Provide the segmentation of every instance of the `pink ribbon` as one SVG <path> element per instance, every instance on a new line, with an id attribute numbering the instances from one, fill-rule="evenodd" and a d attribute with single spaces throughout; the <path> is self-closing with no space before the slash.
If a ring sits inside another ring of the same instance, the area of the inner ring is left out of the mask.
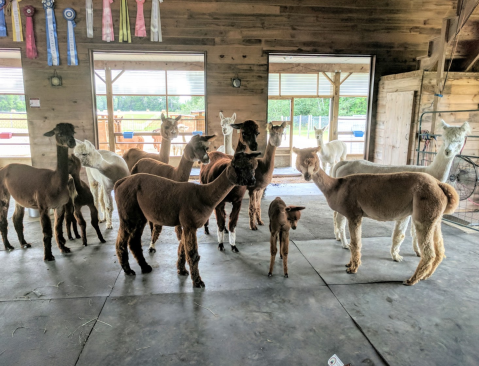
<path id="1" fill-rule="evenodd" d="M 137 13 L 135 29 L 135 36 L 140 37 L 146 37 L 146 32 L 144 15 L 143 6 L 145 0 L 136 0 L 137 4 Z"/>
<path id="2" fill-rule="evenodd" d="M 113 0 L 103 0 L 103 5 L 102 28 L 102 40 L 108 42 L 114 41 L 114 35 L 113 26 L 112 15 L 110 5 L 110 3 L 113 3 Z"/>
<path id="3" fill-rule="evenodd" d="M 35 41 L 33 23 L 33 16 L 35 12 L 35 8 L 30 5 L 23 8 L 23 12 L 26 17 L 26 54 L 27 58 L 32 59 L 36 58 L 38 55 L 36 46 Z"/>

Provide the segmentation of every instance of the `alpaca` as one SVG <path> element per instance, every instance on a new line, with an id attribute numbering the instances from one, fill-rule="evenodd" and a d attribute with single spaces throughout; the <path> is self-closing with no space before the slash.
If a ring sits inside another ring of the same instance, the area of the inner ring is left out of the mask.
<path id="1" fill-rule="evenodd" d="M 106 221 L 106 229 L 112 229 L 112 222 L 113 202 L 111 194 L 116 181 L 130 174 L 126 162 L 118 155 L 110 151 L 102 150 L 96 150 L 93 144 L 87 140 L 83 142 L 77 140 L 77 145 L 74 150 L 75 156 L 80 159 L 82 165 L 86 167 L 87 175 L 91 191 L 93 195 L 95 206 L 102 211 L 104 218 L 100 222 Z"/>
<path id="2" fill-rule="evenodd" d="M 431 175 L 442 182 L 446 181 L 452 164 L 454 160 L 455 155 L 458 154 L 465 143 L 467 136 L 470 132 L 469 124 L 466 121 L 461 127 L 453 127 L 442 121 L 443 135 L 444 142 L 431 165 L 427 166 L 420 166 L 410 165 L 396 166 L 382 165 L 363 160 L 339 162 L 332 171 L 331 176 L 338 178 L 353 174 L 362 173 L 388 173 L 411 172 L 423 172 Z M 407 216 L 402 220 L 396 221 L 394 230 L 392 235 L 391 256 L 394 261 L 402 261 L 403 257 L 399 255 L 400 247 L 405 237 L 405 233 L 411 216 Z M 346 237 L 345 227 L 340 230 L 338 224 L 337 214 L 335 211 L 334 216 L 334 227 L 336 239 L 341 241 L 344 248 L 349 248 Z M 411 225 L 411 233 L 413 240 L 413 248 L 418 257 L 420 255 L 419 247 L 414 230 L 414 225 Z"/>
<path id="3" fill-rule="evenodd" d="M 162 124 L 160 129 L 161 133 L 161 147 L 159 150 L 159 155 L 154 153 L 148 153 L 137 148 L 133 148 L 129 150 L 123 154 L 123 158 L 126 162 L 130 172 L 133 167 L 140 159 L 145 157 L 157 160 L 167 164 L 169 163 L 171 144 L 171 140 L 178 136 L 178 122 L 181 118 L 181 116 L 174 118 L 166 118 L 164 114 L 161 114 Z M 156 143 L 154 147 L 158 150 Z"/>
<path id="4" fill-rule="evenodd" d="M 185 135 L 184 135 L 189 128 L 190 127 L 183 124 L 179 124 L 178 127 L 179 134 L 181 134 L 182 142 L 185 144 L 180 144 L 176 143 L 172 144 L 172 155 L 175 156 L 181 156 L 183 153 L 184 147 L 187 143 Z"/>
<path id="5" fill-rule="evenodd" d="M 224 199 L 215 209 L 215 214 L 217 221 L 218 250 L 224 251 L 224 233 L 228 233 L 225 225 L 226 219 L 225 203 L 228 202 L 232 203 L 232 209 L 229 221 L 229 241 L 232 251 L 238 253 L 239 251 L 236 246 L 235 242 L 236 236 L 235 230 L 238 219 L 243 197 L 246 191 L 246 186 L 238 186 L 233 188 L 230 192 Z M 230 164 L 232 157 L 217 151 L 209 153 L 210 163 L 206 165 L 201 165 L 200 172 L 200 180 L 201 184 L 205 184 L 213 182 Z M 232 124 L 233 128 L 240 130 L 240 134 L 237 151 L 244 151 L 247 147 L 253 151 L 257 149 L 257 143 L 256 139 L 259 134 L 258 130 L 258 126 L 256 122 L 249 120 L 241 124 Z M 207 220 L 204 226 L 206 235 L 209 235 L 209 220 Z"/>
<path id="6" fill-rule="evenodd" d="M 317 140 L 317 146 L 321 148 L 318 152 L 319 158 L 321 162 L 322 169 L 326 172 L 327 165 L 330 164 L 330 174 L 334 166 L 337 162 L 345 160 L 347 155 L 347 147 L 345 143 L 341 141 L 337 140 L 332 141 L 328 143 L 323 143 L 323 134 L 325 130 L 328 126 L 325 126 L 323 129 L 314 127 L 316 140 Z"/>
<path id="7" fill-rule="evenodd" d="M 116 136 L 117 140 L 120 144 L 117 145 L 117 149 L 120 150 L 121 154 L 123 154 L 128 150 L 134 148 L 139 149 L 137 150 L 143 151 L 144 147 L 144 138 L 141 136 L 134 136 L 130 139 L 127 139 L 122 136 Z M 116 120 L 114 123 L 114 131 L 117 133 L 122 133 L 121 120 Z M 121 144 L 124 142 L 132 142 L 128 144 Z"/>
<path id="8" fill-rule="evenodd" d="M 8 229 L 7 215 L 11 195 L 15 201 L 15 211 L 13 215 L 13 223 L 20 243 L 23 248 L 29 248 L 32 246 L 26 242 L 23 233 L 24 207 L 38 209 L 40 213 L 40 220 L 43 232 L 44 260 L 49 261 L 55 260 L 51 250 L 52 228 L 49 212 L 49 208 L 56 208 L 64 206 L 69 201 L 69 192 L 67 187 L 68 179 L 68 148 L 74 148 L 76 143 L 74 137 L 74 125 L 67 123 L 58 123 L 53 130 L 47 132 L 43 135 L 49 137 L 55 136 L 57 152 L 57 170 L 35 168 L 24 164 L 9 164 L 0 170 L 0 229 L 5 249 L 9 251 L 14 249 L 9 242 L 7 237 Z M 69 253 L 70 249 L 60 242 L 57 243 L 62 253 Z"/>
<path id="9" fill-rule="evenodd" d="M 204 224 L 218 203 L 222 201 L 235 185 L 249 185 L 254 184 L 254 173 L 257 163 L 255 157 L 261 153 L 246 154 L 242 152 L 235 155 L 227 168 L 214 182 L 206 185 L 201 185 L 185 182 L 177 182 L 164 178 L 142 173 L 133 175 L 117 182 L 115 186 L 115 194 L 120 220 L 120 227 L 116 244 L 117 255 L 124 272 L 128 275 L 135 275 L 129 266 L 127 245 L 141 267 L 143 273 L 148 273 L 152 270 L 143 257 L 141 246 L 141 236 L 146 222 L 150 221 L 157 225 L 182 227 L 181 239 L 178 249 L 178 258 L 177 267 L 179 275 L 188 275 L 185 265 L 185 259 L 188 262 L 194 287 L 205 287 L 198 270 L 199 257 L 196 231 Z"/>
<path id="10" fill-rule="evenodd" d="M 70 195 L 70 199 L 63 209 L 63 211 L 59 217 L 55 232 L 60 238 L 56 240 L 61 240 L 65 243 L 65 240 L 61 234 L 61 229 L 64 215 L 66 219 L 66 225 L 67 235 L 70 240 L 74 240 L 71 234 L 71 226 L 73 228 L 76 238 L 80 238 L 77 229 L 77 222 L 80 227 L 83 246 L 87 246 L 86 223 L 81 212 L 81 206 L 88 206 L 90 210 L 92 227 L 94 228 L 101 243 L 105 243 L 105 241 L 98 225 L 98 211 L 94 204 L 93 196 L 88 185 L 80 179 L 81 161 L 72 154 L 69 156 L 68 161 L 69 173 L 71 177 L 68 182 L 68 187 Z"/>
<path id="11" fill-rule="evenodd" d="M 277 243 L 279 239 L 280 251 L 280 257 L 283 261 L 284 278 L 288 278 L 288 269 L 287 262 L 289 247 L 289 233 L 290 229 L 296 230 L 298 222 L 301 216 L 301 212 L 300 211 L 305 209 L 305 207 L 297 206 L 286 206 L 285 202 L 280 197 L 276 197 L 271 203 L 269 207 L 268 213 L 270 221 L 269 225 L 270 235 L 270 249 L 271 255 L 270 266 L 268 276 L 271 277 L 277 252 Z"/>
<path id="12" fill-rule="evenodd" d="M 189 178 L 194 162 L 199 161 L 204 164 L 209 164 L 209 157 L 207 153 L 210 144 L 210 140 L 214 139 L 217 135 L 205 136 L 194 135 L 185 147 L 182 157 L 179 164 L 176 168 L 153 159 L 145 158 L 138 161 L 133 168 L 131 174 L 146 173 L 165 178 L 178 182 L 187 182 Z M 155 245 L 162 230 L 160 225 L 154 225 L 150 222 L 150 227 L 152 227 L 152 236 L 149 248 L 149 252 L 152 253 L 156 252 Z"/>
<path id="13" fill-rule="evenodd" d="M 275 149 L 281 145 L 284 129 L 286 126 L 286 122 L 284 122 L 278 126 L 274 126 L 270 123 L 268 123 L 269 137 L 268 144 L 263 158 L 258 159 L 258 167 L 255 174 L 256 185 L 247 187 L 249 195 L 249 224 L 251 230 L 258 230 L 256 222 L 260 225 L 265 225 L 261 219 L 261 199 L 266 188 L 270 183 L 272 179 L 274 168 Z"/>
<path id="14" fill-rule="evenodd" d="M 235 123 L 236 117 L 236 113 L 233 113 L 232 117 L 224 117 L 222 112 L 220 112 L 219 115 L 221 122 L 222 131 L 224 136 L 224 145 L 222 145 L 216 150 L 223 153 L 230 155 L 234 155 L 234 150 L 232 144 L 232 140 L 233 128 L 230 126 Z"/>
<path id="15" fill-rule="evenodd" d="M 293 151 L 297 154 L 296 167 L 303 175 L 304 179 L 308 181 L 312 179 L 325 196 L 330 208 L 342 215 L 338 223 L 341 229 L 348 221 L 351 240 L 350 247 L 351 259 L 348 265 L 347 273 L 356 273 L 361 262 L 361 226 L 363 216 L 379 221 L 395 221 L 402 220 L 411 215 L 415 227 L 421 254 L 421 259 L 413 276 L 403 283 L 407 285 L 414 285 L 419 281 L 430 277 L 444 258 L 444 245 L 441 230 L 441 219 L 443 214 L 452 213 L 459 204 L 459 196 L 452 186 L 440 182 L 435 178 L 425 173 L 410 172 L 386 174 L 358 174 L 337 178 L 330 177 L 319 166 L 319 159 L 316 154 L 319 148 L 299 149 L 293 147 Z"/>
<path id="16" fill-rule="evenodd" d="M 162 136 L 154 135 L 152 137 L 154 142 L 153 146 L 155 150 L 157 150 L 159 154 L 161 150 Z M 161 128 L 157 129 L 152 130 L 152 133 L 161 133 Z"/>

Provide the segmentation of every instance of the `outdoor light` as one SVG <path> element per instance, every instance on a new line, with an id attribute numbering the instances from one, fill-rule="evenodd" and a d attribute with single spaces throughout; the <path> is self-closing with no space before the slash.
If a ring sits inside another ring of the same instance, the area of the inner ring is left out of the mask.
<path id="1" fill-rule="evenodd" d="M 232 86 L 236 88 L 239 88 L 241 85 L 241 79 L 240 79 L 237 77 L 236 77 L 232 79 Z"/>
<path id="2" fill-rule="evenodd" d="M 55 69 L 53 76 L 52 76 L 48 79 L 50 79 L 51 86 L 57 87 L 58 86 L 62 86 L 62 78 L 57 73 Z"/>

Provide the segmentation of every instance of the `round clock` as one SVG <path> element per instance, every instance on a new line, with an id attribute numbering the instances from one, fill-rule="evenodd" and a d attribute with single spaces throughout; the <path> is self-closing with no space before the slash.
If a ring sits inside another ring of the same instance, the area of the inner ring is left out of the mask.
<path id="1" fill-rule="evenodd" d="M 61 77 L 57 76 L 52 76 L 50 79 L 52 87 L 53 86 L 60 86 L 62 85 L 62 81 Z"/>
<path id="2" fill-rule="evenodd" d="M 241 79 L 237 78 L 233 78 L 232 81 L 232 83 L 233 87 L 238 88 L 241 86 Z"/>

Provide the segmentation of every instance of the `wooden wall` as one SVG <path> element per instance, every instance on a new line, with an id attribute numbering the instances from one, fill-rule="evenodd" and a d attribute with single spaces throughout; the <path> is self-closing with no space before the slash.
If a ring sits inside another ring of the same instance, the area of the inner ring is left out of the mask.
<path id="1" fill-rule="evenodd" d="M 439 35 L 443 16 L 454 13 L 455 0 L 424 0 L 419 2 L 410 0 L 222 0 L 168 0 L 161 4 L 163 43 L 155 43 L 134 37 L 131 44 L 114 42 L 106 43 L 101 40 L 102 1 L 94 1 L 94 39 L 86 38 L 84 0 L 55 0 L 61 63 L 56 69 L 63 78 L 63 87 L 50 88 L 48 77 L 52 75 L 54 68 L 47 66 L 46 57 L 45 19 L 40 0 L 32 0 L 27 3 L 34 5 L 38 12 L 34 19 L 39 58 L 31 61 L 25 57 L 25 43 L 13 43 L 11 37 L 0 39 L 0 48 L 20 47 L 22 51 L 26 98 L 41 97 L 41 109 L 27 109 L 31 136 L 33 165 L 40 167 L 52 167 L 55 163 L 55 150 L 52 140 L 42 136 L 58 122 L 72 122 L 77 128 L 77 138 L 93 139 L 93 107 L 89 50 L 173 51 L 206 52 L 208 133 L 216 132 L 221 136 L 218 113 L 222 111 L 226 116 L 236 112 L 238 120 L 254 119 L 265 127 L 267 110 L 268 52 L 294 52 L 330 54 L 360 54 L 377 56 L 375 87 L 380 76 L 415 70 L 417 57 L 426 54 L 429 38 Z M 77 25 L 75 29 L 80 66 L 66 66 L 66 24 L 61 12 L 66 6 L 77 10 Z M 117 39 L 120 1 L 115 0 L 112 5 L 115 35 Z M 136 14 L 136 2 L 129 1 L 130 22 L 133 33 Z M 236 75 L 242 79 L 242 87 L 237 89 L 230 86 L 230 79 Z M 145 2 L 145 15 L 148 34 L 151 2 Z M 260 145 L 263 150 L 267 137 L 265 132 L 260 135 Z M 375 127 L 371 132 L 371 149 L 375 146 Z M 373 109 L 373 126 L 375 113 Z"/>
<path id="2" fill-rule="evenodd" d="M 413 123 L 411 127 L 412 132 L 408 164 L 416 164 L 415 150 L 417 146 L 417 140 L 415 134 L 418 130 L 418 123 L 421 113 L 432 110 L 432 106 L 436 76 L 435 72 L 416 71 L 402 74 L 385 76 L 381 78 L 379 85 L 375 149 L 374 162 L 385 163 L 384 157 L 388 155 L 385 149 L 385 140 L 389 132 L 386 103 L 388 93 L 415 91 L 415 102 Z M 455 110 L 466 110 L 479 109 L 479 73 L 470 73 L 450 72 L 443 93 L 443 97 L 439 99 L 438 110 L 450 111 Z M 459 125 L 466 121 L 470 123 L 472 130 L 471 135 L 479 136 L 479 112 L 447 112 L 438 114 L 436 126 L 439 126 L 440 119 L 444 119 L 448 124 Z M 463 151 L 465 155 L 479 156 L 479 138 L 469 138 Z M 430 114 L 424 114 L 421 130 L 430 130 L 432 118 Z M 436 127 L 436 133 L 441 134 L 441 128 Z"/>

